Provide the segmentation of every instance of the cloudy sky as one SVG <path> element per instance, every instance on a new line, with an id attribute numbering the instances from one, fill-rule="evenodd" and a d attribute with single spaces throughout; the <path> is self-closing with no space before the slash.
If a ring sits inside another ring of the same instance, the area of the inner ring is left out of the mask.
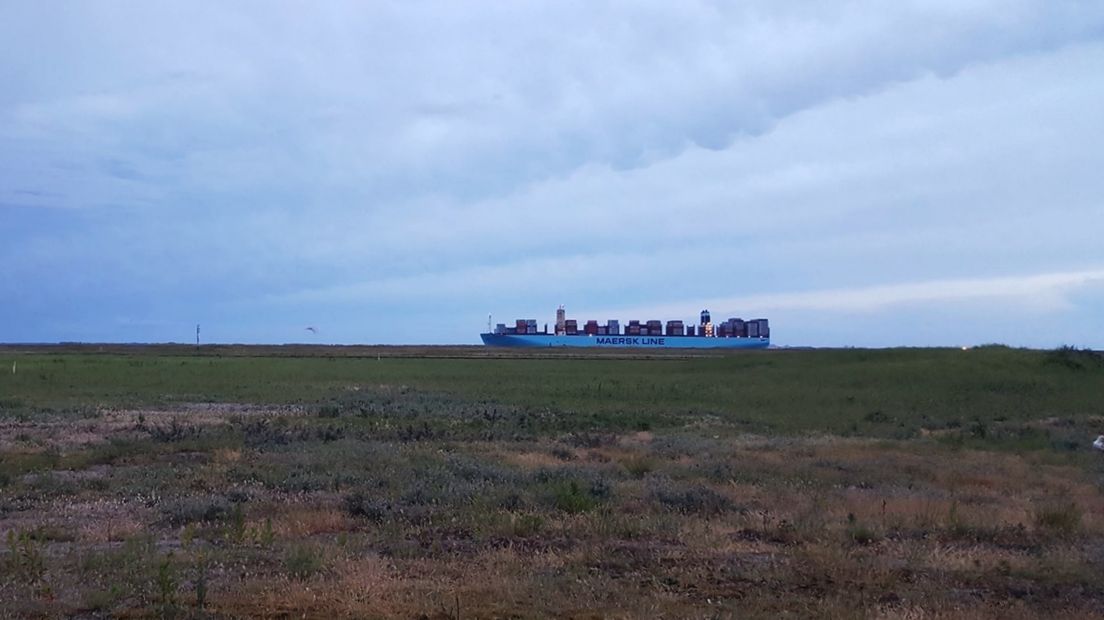
<path id="1" fill-rule="evenodd" d="M 770 317 L 776 344 L 885 346 L 982 344 L 1104 346 L 1104 4 L 1098 1 L 596 2 L 553 3 L 178 1 L 0 2 L 0 341 L 190 341 L 199 322 L 207 342 L 474 343 L 492 312 L 497 323 L 522 316 L 550 322 L 560 302 L 577 318 L 692 318 L 705 306 L 716 316 Z"/>

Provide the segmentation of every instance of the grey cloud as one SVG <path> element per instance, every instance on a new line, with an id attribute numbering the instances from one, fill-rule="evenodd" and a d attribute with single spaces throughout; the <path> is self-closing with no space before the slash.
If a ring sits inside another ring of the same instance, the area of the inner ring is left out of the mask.
<path id="1" fill-rule="evenodd" d="M 431 180 L 461 191 L 470 183 L 496 191 L 595 161 L 625 166 L 676 153 L 693 144 L 720 149 L 737 136 L 761 133 L 786 115 L 838 96 L 860 94 L 931 71 L 947 75 L 975 62 L 1076 41 L 1099 30 L 1103 14 L 1084 4 L 1025 3 L 924 9 L 903 4 L 886 11 L 859 4 L 830 12 L 811 4 L 788 10 L 761 3 L 730 12 L 708 4 L 623 10 L 585 4 L 553 10 L 482 11 L 443 5 L 310 8 L 310 16 L 294 11 L 256 11 L 256 7 L 113 5 L 86 5 L 73 11 L 102 29 L 77 34 L 71 24 L 46 22 L 57 15 L 40 15 L 35 22 L 75 45 L 37 52 L 60 60 L 76 83 L 77 96 L 63 97 L 31 79 L 24 104 L 50 123 L 65 123 L 74 114 L 133 115 L 138 130 L 147 114 L 161 129 L 123 138 L 135 147 L 163 140 L 187 149 L 192 138 L 161 134 L 176 115 L 203 140 L 226 134 L 275 158 L 288 151 L 304 155 L 305 181 L 323 165 L 328 181 L 345 188 L 369 179 L 392 196 Z M 504 168 L 507 174 L 485 174 L 487 167 Z M 203 80 L 163 78 L 170 76 L 203 76 Z M 199 183 L 199 173 L 181 182 Z M 87 66 L 97 58 L 106 66 Z"/>
<path id="2" fill-rule="evenodd" d="M 243 312 L 279 301 L 284 313 L 326 305 L 450 304 L 469 309 L 490 300 L 540 304 L 573 296 L 597 305 L 692 299 L 720 286 L 763 292 L 818 290 L 830 279 L 848 286 L 1096 268 L 1095 232 L 1101 228 L 1099 148 L 1104 87 L 1099 77 L 1104 7 L 1089 2 L 952 2 L 948 3 L 681 3 L 474 7 L 445 3 L 283 5 L 199 3 L 15 4 L 0 31 L 0 203 L 88 210 L 79 225 L 23 224 L 0 254 L 15 270 L 0 280 L 1 293 L 43 300 L 52 294 L 88 299 L 90 285 L 132 300 L 209 290 L 208 306 Z M 663 287 L 606 284 L 591 275 L 634 272 L 663 276 Z M 0 239 L 7 214 L 35 223 L 23 211 L 0 206 Z"/>

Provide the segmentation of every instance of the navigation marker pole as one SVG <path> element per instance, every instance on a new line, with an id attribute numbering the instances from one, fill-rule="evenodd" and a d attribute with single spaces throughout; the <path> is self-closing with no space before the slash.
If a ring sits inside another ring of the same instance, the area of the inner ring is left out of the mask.
<path id="1" fill-rule="evenodd" d="M 200 345 L 200 324 L 196 324 L 196 343 L 197 349 Z"/>

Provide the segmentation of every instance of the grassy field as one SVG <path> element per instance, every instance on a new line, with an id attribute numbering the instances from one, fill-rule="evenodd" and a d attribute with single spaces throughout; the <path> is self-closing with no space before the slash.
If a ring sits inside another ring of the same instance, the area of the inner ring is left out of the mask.
<path id="1" fill-rule="evenodd" d="M 770 351 L 702 355 L 547 352 L 535 357 L 479 348 L 251 347 L 59 347 L 0 347 L 0 612 L 17 616 L 254 617 L 1015 617 L 1104 615 L 1104 456 L 1089 449 L 1104 427 L 1104 357 L 1084 350 L 1029 351 L 1004 348 Z"/>

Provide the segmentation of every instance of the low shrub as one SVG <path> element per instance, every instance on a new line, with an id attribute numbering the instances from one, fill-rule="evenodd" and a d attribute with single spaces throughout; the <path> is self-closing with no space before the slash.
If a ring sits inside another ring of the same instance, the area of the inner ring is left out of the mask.
<path id="1" fill-rule="evenodd" d="M 232 510 L 231 503 L 223 497 L 217 496 L 206 496 L 204 497 L 188 497 L 168 502 L 162 506 L 162 512 L 169 524 L 178 526 L 196 522 L 208 522 L 224 520 L 231 516 Z"/>
<path id="2" fill-rule="evenodd" d="M 150 426 L 146 429 L 150 436 L 155 441 L 165 443 L 178 442 L 198 438 L 201 433 L 201 428 L 194 426 L 187 426 L 182 424 L 174 416 L 168 426 Z"/>
<path id="3" fill-rule="evenodd" d="M 574 447 L 591 449 L 605 447 L 612 445 L 617 442 L 617 436 L 612 433 L 579 431 L 571 433 L 562 439 L 565 443 Z"/>
<path id="4" fill-rule="evenodd" d="M 703 485 L 692 485 L 685 488 L 676 488 L 671 482 L 666 482 L 653 488 L 651 492 L 652 498 L 665 507 L 682 514 L 694 514 L 704 516 L 715 516 L 733 509 L 731 501 L 711 488 Z"/>
<path id="5" fill-rule="evenodd" d="M 358 491 L 346 496 L 344 502 L 344 506 L 347 513 L 354 517 L 364 518 L 370 521 L 377 522 L 383 521 L 392 511 L 391 505 L 387 502 L 380 498 L 371 496 L 363 492 Z"/>
<path id="6" fill-rule="evenodd" d="M 1069 369 L 1081 371 L 1095 368 L 1104 370 L 1104 353 L 1094 351 L 1090 349 L 1079 349 L 1073 346 L 1065 345 L 1048 352 L 1046 360 L 1049 363 Z"/>

